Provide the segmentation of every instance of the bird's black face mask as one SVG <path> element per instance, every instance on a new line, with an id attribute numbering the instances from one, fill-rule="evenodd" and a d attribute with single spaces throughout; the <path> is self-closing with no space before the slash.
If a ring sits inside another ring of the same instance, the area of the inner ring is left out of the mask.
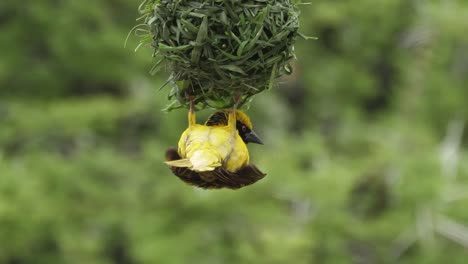
<path id="1" fill-rule="evenodd" d="M 236 127 L 238 131 L 240 136 L 244 142 L 245 144 L 250 143 L 263 144 L 263 143 L 256 133 L 250 129 L 245 125 L 239 121 L 236 122 Z"/>

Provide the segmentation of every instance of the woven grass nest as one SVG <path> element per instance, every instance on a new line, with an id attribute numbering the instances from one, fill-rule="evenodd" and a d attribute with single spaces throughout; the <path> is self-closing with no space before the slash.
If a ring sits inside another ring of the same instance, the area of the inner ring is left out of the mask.
<path id="1" fill-rule="evenodd" d="M 139 28 L 143 34 L 142 43 L 150 43 L 154 51 L 154 56 L 158 59 L 151 71 L 157 71 L 165 63 L 171 73 L 168 83 L 173 85 L 169 97 L 171 101 L 168 110 L 189 106 L 188 97 L 194 98 L 199 107 L 210 107 L 218 109 L 228 108 L 234 105 L 234 98 L 240 98 L 240 105 L 249 101 L 252 96 L 268 89 L 276 78 L 291 71 L 288 62 L 293 57 L 294 43 L 299 33 L 298 9 L 292 1 L 288 0 L 146 0 L 139 6 L 144 20 L 144 29 Z"/>

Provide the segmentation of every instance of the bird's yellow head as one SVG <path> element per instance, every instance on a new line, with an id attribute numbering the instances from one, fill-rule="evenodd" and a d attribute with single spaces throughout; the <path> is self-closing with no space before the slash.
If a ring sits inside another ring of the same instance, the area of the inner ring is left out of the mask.
<path id="1" fill-rule="evenodd" d="M 236 110 L 236 127 L 240 136 L 246 144 L 251 143 L 263 144 L 263 143 L 258 136 L 253 130 L 253 126 L 251 121 L 249 117 L 243 112 L 239 110 Z M 205 125 L 210 126 L 224 126 L 228 124 L 228 111 L 218 111 L 211 115 L 205 123 Z"/>
<path id="2" fill-rule="evenodd" d="M 252 123 L 250 119 L 243 111 L 237 110 L 236 111 L 236 120 L 237 122 L 242 124 L 246 126 L 248 129 L 252 130 L 253 128 L 253 127 Z"/>

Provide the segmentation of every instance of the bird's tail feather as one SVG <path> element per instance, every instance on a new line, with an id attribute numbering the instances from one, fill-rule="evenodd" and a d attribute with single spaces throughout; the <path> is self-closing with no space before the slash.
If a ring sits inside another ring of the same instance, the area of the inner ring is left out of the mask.
<path id="1" fill-rule="evenodd" d="M 185 167 L 189 168 L 194 167 L 189 159 L 177 159 L 179 160 L 166 161 L 164 162 L 168 165 L 174 167 Z"/>
<path id="2" fill-rule="evenodd" d="M 172 160 L 165 161 L 166 164 L 173 167 L 184 167 L 194 171 L 200 172 L 207 171 L 213 171 L 217 167 L 222 166 L 221 160 L 219 156 L 214 153 L 210 151 L 202 150 L 198 150 L 193 153 L 189 159 L 188 158 Z"/>
<path id="3" fill-rule="evenodd" d="M 194 164 L 189 160 L 191 159 L 178 159 L 180 160 L 165 161 L 165 165 L 166 164 L 173 167 L 188 168 L 192 170 L 201 172 L 204 171 L 211 171 L 215 169 L 217 167 L 221 166 L 221 163 L 203 164 L 197 164 L 195 167 Z"/>

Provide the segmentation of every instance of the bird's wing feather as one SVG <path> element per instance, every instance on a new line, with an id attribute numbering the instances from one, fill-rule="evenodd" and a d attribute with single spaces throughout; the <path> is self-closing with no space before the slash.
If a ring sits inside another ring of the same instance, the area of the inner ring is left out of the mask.
<path id="1" fill-rule="evenodd" d="M 212 114 L 212 115 L 208 117 L 207 121 L 205 123 L 206 126 L 226 126 L 228 123 L 228 119 L 227 112 L 225 111 L 219 111 Z"/>
<path id="2" fill-rule="evenodd" d="M 209 173 L 214 174 L 215 178 L 209 185 L 209 187 L 214 188 L 221 188 L 238 189 L 252 184 L 265 177 L 267 175 L 262 172 L 254 165 L 247 165 L 235 172 L 231 172 L 221 167 L 220 167 Z M 199 173 L 203 176 L 203 172 Z"/>
<path id="3" fill-rule="evenodd" d="M 218 189 L 222 188 L 237 189 L 250 185 L 265 177 L 266 173 L 261 172 L 255 165 L 252 164 L 244 166 L 235 172 L 231 172 L 221 167 L 216 168 L 212 171 L 202 172 L 196 172 L 187 168 L 170 166 L 170 168 L 174 175 L 183 181 L 191 185 L 206 189 Z M 172 148 L 167 150 L 166 155 L 166 160 L 170 162 L 172 160 L 180 160 L 180 156 L 175 149 Z"/>

